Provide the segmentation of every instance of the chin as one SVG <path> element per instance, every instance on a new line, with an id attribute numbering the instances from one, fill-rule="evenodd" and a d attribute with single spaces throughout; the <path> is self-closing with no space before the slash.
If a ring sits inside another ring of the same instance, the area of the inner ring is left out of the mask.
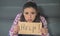
<path id="1" fill-rule="evenodd" d="M 33 22 L 31 21 L 26 21 L 29 22 Z"/>

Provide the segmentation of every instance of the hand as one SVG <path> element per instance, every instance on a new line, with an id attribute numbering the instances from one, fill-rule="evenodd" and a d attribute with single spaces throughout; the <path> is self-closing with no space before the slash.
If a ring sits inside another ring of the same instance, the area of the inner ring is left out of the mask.
<path id="1" fill-rule="evenodd" d="M 45 35 L 47 35 L 48 31 L 48 29 L 46 28 L 42 28 L 41 30 L 41 34 L 42 33 Z"/>
<path id="2" fill-rule="evenodd" d="M 18 33 L 19 29 L 18 25 L 15 25 L 14 28 L 13 33 L 16 34 Z"/>

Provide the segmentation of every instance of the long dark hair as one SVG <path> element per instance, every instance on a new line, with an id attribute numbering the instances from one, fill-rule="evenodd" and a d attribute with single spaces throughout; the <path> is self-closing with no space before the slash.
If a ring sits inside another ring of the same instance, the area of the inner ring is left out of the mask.
<path id="1" fill-rule="evenodd" d="M 36 11 L 37 14 L 35 20 L 32 22 L 40 22 L 40 12 L 39 14 L 37 6 L 35 2 L 29 2 L 25 3 L 23 7 L 23 11 L 24 11 L 25 8 L 29 8 L 30 7 L 34 8 L 37 12 Z M 22 12 L 21 18 L 20 21 L 24 21 L 22 22 L 26 21 L 24 17 L 23 12 Z"/>

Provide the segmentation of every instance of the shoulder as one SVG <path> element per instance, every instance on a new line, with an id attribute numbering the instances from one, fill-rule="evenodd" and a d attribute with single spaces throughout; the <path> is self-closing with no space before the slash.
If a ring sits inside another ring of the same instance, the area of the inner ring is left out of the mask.
<path id="1" fill-rule="evenodd" d="M 18 18 L 20 18 L 22 14 L 23 13 L 19 13 L 17 14 L 15 19 Z"/>
<path id="2" fill-rule="evenodd" d="M 47 27 L 47 22 L 44 16 L 40 16 L 41 21 L 43 24 L 46 29 Z"/>
<path id="3" fill-rule="evenodd" d="M 46 22 L 47 24 L 47 22 L 44 16 L 40 16 L 40 18 L 43 24 L 44 23 Z"/>
<path id="4" fill-rule="evenodd" d="M 17 17 L 22 15 L 22 13 L 19 13 L 18 12 Z"/>
<path id="5" fill-rule="evenodd" d="M 41 21 L 42 20 L 46 20 L 44 16 L 40 16 Z"/>
<path id="6" fill-rule="evenodd" d="M 22 14 L 23 13 L 18 13 L 15 18 L 13 24 L 17 24 L 18 20 L 19 21 Z"/>

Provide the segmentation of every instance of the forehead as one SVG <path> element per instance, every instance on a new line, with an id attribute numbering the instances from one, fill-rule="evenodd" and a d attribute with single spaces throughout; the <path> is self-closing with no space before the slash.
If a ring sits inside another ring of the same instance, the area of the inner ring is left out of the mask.
<path id="1" fill-rule="evenodd" d="M 28 11 L 33 12 L 31 11 L 36 12 L 36 10 L 35 9 L 31 7 L 28 7 L 24 9 L 24 12 L 27 12 L 25 11 L 30 12 Z"/>

